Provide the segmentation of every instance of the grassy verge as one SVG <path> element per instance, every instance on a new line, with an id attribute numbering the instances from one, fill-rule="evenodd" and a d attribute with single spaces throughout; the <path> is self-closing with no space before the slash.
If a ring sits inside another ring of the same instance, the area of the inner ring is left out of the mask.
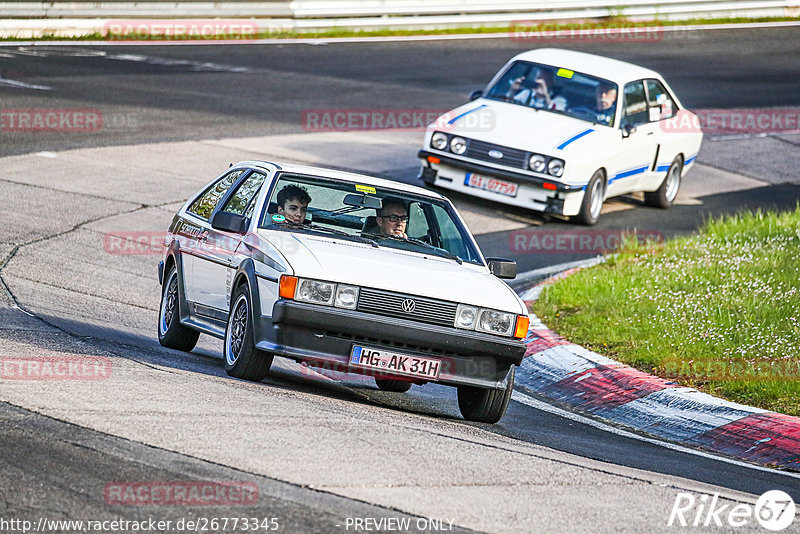
<path id="1" fill-rule="evenodd" d="M 605 264 L 581 271 L 546 289 L 534 306 L 534 312 L 551 328 L 572 341 L 637 368 L 731 400 L 793 415 L 800 415 L 800 205 L 792 213 L 746 213 L 710 220 L 696 235 L 659 244 L 639 244 L 630 239 L 617 256 Z"/>
<path id="2" fill-rule="evenodd" d="M 50 35 L 34 38 L 0 37 L 0 41 L 83 41 L 87 40 L 108 41 L 130 41 L 134 40 L 159 41 L 194 40 L 240 40 L 244 42 L 255 39 L 298 39 L 321 38 L 374 37 L 428 35 L 497 34 L 508 34 L 510 38 L 524 42 L 537 43 L 558 42 L 559 38 L 546 36 L 548 32 L 559 30 L 603 29 L 616 30 L 638 27 L 662 27 L 700 24 L 705 25 L 768 22 L 798 21 L 797 17 L 779 17 L 695 19 L 675 21 L 629 21 L 623 18 L 611 18 L 598 20 L 591 22 L 543 22 L 537 25 L 518 20 L 518 24 L 493 27 L 473 27 L 407 30 L 398 29 L 362 30 L 341 29 L 298 31 L 267 31 L 254 34 L 237 34 L 215 36 L 190 34 L 169 36 L 150 34 L 116 34 L 96 33 L 72 37 L 61 37 Z"/>

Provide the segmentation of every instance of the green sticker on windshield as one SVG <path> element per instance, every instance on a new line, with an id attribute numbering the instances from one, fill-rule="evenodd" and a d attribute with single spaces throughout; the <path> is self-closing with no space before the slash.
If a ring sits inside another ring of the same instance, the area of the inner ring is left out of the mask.
<path id="1" fill-rule="evenodd" d="M 286 220 L 284 216 L 279 214 L 273 214 L 271 218 L 273 222 L 280 223 L 284 222 Z"/>
<path id="2" fill-rule="evenodd" d="M 559 68 L 556 74 L 558 76 L 564 78 L 570 79 L 574 76 L 574 71 L 562 68 Z"/>

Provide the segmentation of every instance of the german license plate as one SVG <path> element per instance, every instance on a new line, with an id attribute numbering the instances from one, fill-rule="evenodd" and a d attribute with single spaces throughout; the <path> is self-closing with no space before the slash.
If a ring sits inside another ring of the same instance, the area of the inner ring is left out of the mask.
<path id="1" fill-rule="evenodd" d="M 477 188 L 506 196 L 516 197 L 518 192 L 518 184 L 490 177 L 468 172 L 465 176 L 464 184 L 469 187 Z"/>
<path id="2" fill-rule="evenodd" d="M 350 366 L 366 368 L 382 372 L 431 380 L 438 379 L 442 360 L 392 352 L 381 349 L 353 345 L 349 361 Z"/>

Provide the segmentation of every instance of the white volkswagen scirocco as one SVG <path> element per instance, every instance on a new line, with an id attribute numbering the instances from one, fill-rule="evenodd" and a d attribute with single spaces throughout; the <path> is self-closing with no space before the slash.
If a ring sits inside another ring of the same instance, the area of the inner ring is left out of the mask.
<path id="1" fill-rule="evenodd" d="M 267 376 L 274 356 L 286 357 L 313 366 L 374 376 L 378 388 L 402 393 L 413 385 L 433 382 L 457 387 L 460 411 L 467 420 L 494 423 L 503 416 L 511 396 L 516 370 L 524 355 L 529 318 L 526 306 L 511 288 L 499 279 L 516 276 L 516 262 L 484 257 L 457 211 L 445 197 L 421 188 L 377 178 L 312 167 L 253 161 L 233 165 L 187 201 L 174 217 L 165 240 L 166 250 L 158 269 L 162 290 L 158 327 L 159 342 L 166 347 L 190 352 L 202 332 L 222 339 L 225 368 L 231 376 L 259 382 Z"/>

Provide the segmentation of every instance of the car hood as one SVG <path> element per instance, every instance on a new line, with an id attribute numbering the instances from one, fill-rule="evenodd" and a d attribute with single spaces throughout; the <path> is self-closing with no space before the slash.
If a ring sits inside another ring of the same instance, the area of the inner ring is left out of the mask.
<path id="1" fill-rule="evenodd" d="M 258 235 L 268 240 L 286 259 L 296 276 L 344 283 L 463 303 L 521 314 L 527 314 L 525 306 L 511 288 L 493 275 L 482 269 L 432 255 L 425 255 L 383 246 L 376 248 L 368 244 L 331 238 L 321 235 L 293 233 L 280 231 L 260 230 Z"/>
<path id="2" fill-rule="evenodd" d="M 612 133 L 613 129 L 564 115 L 514 104 L 484 99 L 480 99 L 450 111 L 428 129 L 433 130 L 441 130 L 469 138 L 528 151 L 532 151 L 552 156 L 561 157 L 583 150 L 590 144 L 604 141 Z"/>

